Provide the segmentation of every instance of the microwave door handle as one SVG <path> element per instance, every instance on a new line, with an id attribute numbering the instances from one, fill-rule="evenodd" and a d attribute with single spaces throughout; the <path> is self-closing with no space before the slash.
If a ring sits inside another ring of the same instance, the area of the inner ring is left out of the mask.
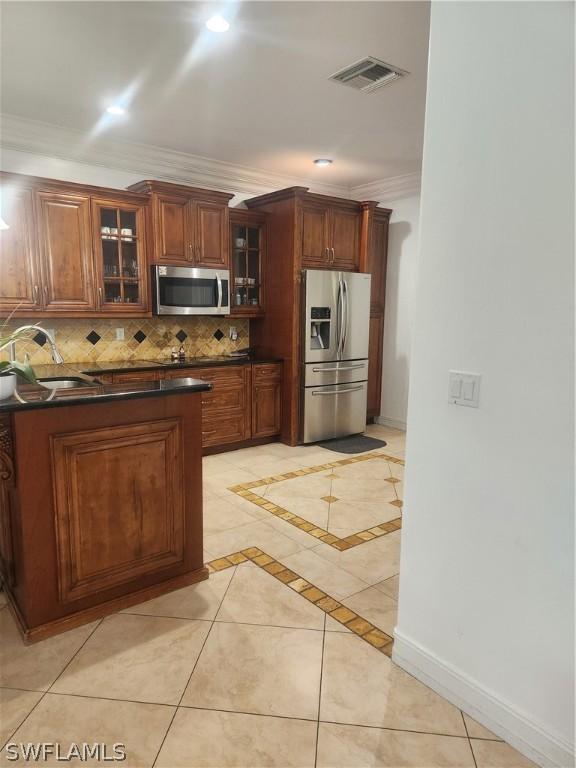
<path id="1" fill-rule="evenodd" d="M 218 295 L 217 307 L 220 308 L 222 307 L 223 296 L 222 285 L 222 281 L 219 275 L 216 276 L 217 288 L 217 297 Z"/>

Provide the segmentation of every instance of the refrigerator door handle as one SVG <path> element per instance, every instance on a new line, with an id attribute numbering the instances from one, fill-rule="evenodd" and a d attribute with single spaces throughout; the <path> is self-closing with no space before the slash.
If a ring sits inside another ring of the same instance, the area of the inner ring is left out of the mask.
<path id="1" fill-rule="evenodd" d="M 363 386 L 359 386 L 350 388 L 325 391 L 321 390 L 311 392 L 312 396 L 323 395 L 323 396 L 328 395 L 337 395 L 345 393 L 353 392 L 358 391 L 363 389 Z"/>
<path id="2" fill-rule="evenodd" d="M 346 280 L 342 280 L 343 290 L 342 294 L 343 298 L 343 309 L 342 332 L 342 356 L 344 353 L 348 334 L 349 316 L 348 293 L 348 288 Z"/>
<path id="3" fill-rule="evenodd" d="M 348 371 L 362 368 L 366 367 L 364 363 L 360 363 L 362 364 L 353 365 L 331 368 L 324 368 L 326 367 L 321 368 L 315 367 L 311 370 L 316 373 L 333 372 L 337 372 Z"/>
<path id="4" fill-rule="evenodd" d="M 343 316 L 343 288 L 341 279 L 339 277 L 338 283 L 337 306 L 337 344 L 336 355 L 338 359 L 340 358 L 342 342 L 342 332 L 343 328 L 342 324 Z"/>

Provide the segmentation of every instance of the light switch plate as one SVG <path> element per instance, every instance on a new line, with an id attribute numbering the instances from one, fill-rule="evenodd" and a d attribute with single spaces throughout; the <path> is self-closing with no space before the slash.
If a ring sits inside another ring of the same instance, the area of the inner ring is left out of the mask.
<path id="1" fill-rule="evenodd" d="M 231 326 L 229 328 L 229 338 L 234 341 L 236 341 L 238 337 L 237 327 Z"/>
<path id="2" fill-rule="evenodd" d="M 456 371 L 449 371 L 449 390 L 448 399 L 450 403 L 470 407 L 479 407 L 479 392 L 481 375 L 475 373 Z"/>
<path id="3" fill-rule="evenodd" d="M 124 328 L 122 327 L 117 327 L 116 330 L 116 339 L 117 341 L 121 341 L 125 339 L 125 335 Z"/>

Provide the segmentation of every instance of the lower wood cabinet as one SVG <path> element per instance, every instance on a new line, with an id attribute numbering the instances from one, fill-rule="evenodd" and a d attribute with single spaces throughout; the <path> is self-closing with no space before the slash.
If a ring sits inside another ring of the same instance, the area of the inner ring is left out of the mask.
<path id="1" fill-rule="evenodd" d="M 371 420 L 380 415 L 381 405 L 383 342 L 384 314 L 379 312 L 370 314 L 369 329 L 369 352 L 367 396 L 367 418 Z"/>
<path id="2" fill-rule="evenodd" d="M 22 411 L 0 418 L 0 574 L 21 630 L 29 641 L 40 640 L 51 635 L 207 577 L 203 564 L 201 410 L 201 392 Z"/>
<path id="3" fill-rule="evenodd" d="M 252 437 L 266 437 L 279 434 L 281 429 L 282 376 L 282 369 L 280 364 L 259 364 L 252 367 Z"/>
<path id="4" fill-rule="evenodd" d="M 210 391 L 202 393 L 202 444 L 204 448 L 217 448 L 256 439 L 272 437 L 281 433 L 282 384 L 282 363 L 273 362 L 228 366 L 218 366 L 198 368 L 158 369 L 147 371 L 136 371 L 96 374 L 96 378 L 105 383 L 121 383 L 190 377 L 210 382 L 213 386 Z"/>
<path id="5" fill-rule="evenodd" d="M 166 378 L 189 376 L 211 382 L 213 389 L 202 394 L 202 447 L 210 447 L 245 441 L 251 438 L 250 425 L 250 386 L 251 368 L 248 364 L 242 366 L 199 368 L 166 371 Z"/>
<path id="6" fill-rule="evenodd" d="M 54 505 L 58 559 L 59 600 L 63 603 L 98 594 L 139 576 L 184 563 L 184 534 L 185 516 L 181 419 L 174 418 L 61 434 L 51 438 L 54 485 Z M 129 510 L 119 525 L 118 510 Z"/>

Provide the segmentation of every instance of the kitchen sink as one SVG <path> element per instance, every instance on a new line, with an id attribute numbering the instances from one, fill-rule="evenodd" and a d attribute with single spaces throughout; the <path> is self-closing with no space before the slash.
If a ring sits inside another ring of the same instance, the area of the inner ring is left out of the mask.
<path id="1" fill-rule="evenodd" d="M 50 389 L 68 389 L 82 387 L 98 386 L 98 381 L 90 382 L 78 377 L 52 377 L 48 378 L 38 379 L 38 383 L 44 387 Z"/>

